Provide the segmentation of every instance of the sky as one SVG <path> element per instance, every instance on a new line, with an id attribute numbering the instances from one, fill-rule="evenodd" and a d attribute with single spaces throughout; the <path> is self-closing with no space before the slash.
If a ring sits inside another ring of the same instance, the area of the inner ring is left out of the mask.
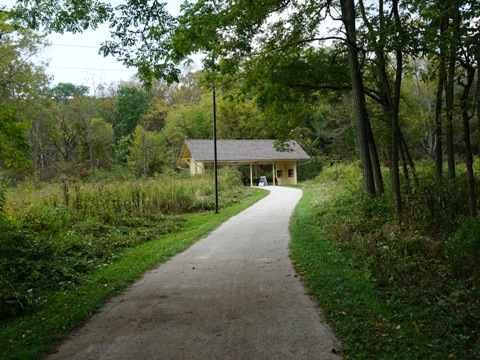
<path id="1" fill-rule="evenodd" d="M 130 80 L 134 76 L 136 72 L 135 68 L 127 68 L 121 63 L 111 56 L 104 57 L 98 53 L 102 42 L 110 38 L 109 28 L 107 24 L 102 24 L 97 30 L 88 30 L 81 34 L 50 34 L 47 38 L 51 45 L 45 49 L 40 59 L 49 63 L 46 73 L 54 77 L 51 83 L 56 84 L 64 82 L 93 87 L 102 83 L 107 84 Z M 183 0 L 165 0 L 169 12 L 173 14 L 178 14 L 179 8 Z M 1 2 L 9 8 L 15 3 L 15 0 L 2 0 Z M 118 4 L 122 2 L 121 0 L 109 1 L 114 4 Z"/>

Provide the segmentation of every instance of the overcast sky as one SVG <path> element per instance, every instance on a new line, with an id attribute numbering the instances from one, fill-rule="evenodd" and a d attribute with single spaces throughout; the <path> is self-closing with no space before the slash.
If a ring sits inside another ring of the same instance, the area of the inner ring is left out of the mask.
<path id="1" fill-rule="evenodd" d="M 52 45 L 44 51 L 43 58 L 50 64 L 46 72 L 54 77 L 53 83 L 66 82 L 93 87 L 101 83 L 108 83 L 122 81 L 128 81 L 137 71 L 133 68 L 128 69 L 118 62 L 111 56 L 105 58 L 98 53 L 100 45 L 103 41 L 109 39 L 110 35 L 108 25 L 104 24 L 94 31 L 88 30 L 81 34 L 53 34 L 48 36 L 48 40 Z M 180 5 L 184 0 L 165 0 L 169 12 L 177 15 Z M 15 0 L 1 0 L 9 8 L 15 3 Z M 118 4 L 122 2 L 121 0 L 109 1 L 114 4 Z"/>

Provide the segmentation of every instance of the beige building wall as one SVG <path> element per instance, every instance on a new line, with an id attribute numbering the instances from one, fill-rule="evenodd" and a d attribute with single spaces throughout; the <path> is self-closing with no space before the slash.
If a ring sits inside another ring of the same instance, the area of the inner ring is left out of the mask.
<path id="1" fill-rule="evenodd" d="M 293 185 L 297 184 L 297 170 L 295 161 L 288 161 L 284 162 L 280 161 L 275 163 L 276 173 L 276 178 L 279 185 Z"/>
<path id="2" fill-rule="evenodd" d="M 190 158 L 190 174 L 193 175 L 202 174 L 204 171 L 204 164 L 201 162 L 197 162 L 192 158 Z"/>

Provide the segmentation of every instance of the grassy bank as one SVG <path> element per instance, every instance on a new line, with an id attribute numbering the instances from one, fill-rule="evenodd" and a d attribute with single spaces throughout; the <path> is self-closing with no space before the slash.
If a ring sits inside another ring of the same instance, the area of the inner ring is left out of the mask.
<path id="1" fill-rule="evenodd" d="M 229 200 L 223 199 L 220 213 L 202 212 L 162 215 L 147 214 L 142 218 L 137 214 L 122 220 L 124 223 L 130 221 L 127 235 L 121 233 L 121 226 L 117 223 L 100 222 L 96 216 L 80 221 L 89 223 L 90 233 L 83 233 L 76 227 L 67 231 L 48 232 L 63 240 L 57 243 L 52 236 L 50 241 L 58 246 L 55 251 L 45 246 L 42 251 L 52 250 L 52 254 L 44 254 L 44 259 L 51 255 L 65 254 L 64 250 L 57 249 L 69 242 L 69 238 L 81 234 L 69 248 L 71 257 L 69 266 L 81 263 L 78 268 L 70 267 L 58 270 L 64 282 L 55 289 L 38 290 L 35 299 L 40 299 L 36 304 L 23 311 L 19 310 L 15 313 L 7 313 L 0 325 L 0 359 L 36 359 L 41 358 L 55 347 L 72 330 L 84 322 L 110 298 L 121 291 L 147 271 L 153 268 L 173 255 L 187 248 L 198 239 L 206 235 L 230 217 L 238 213 L 265 196 L 268 192 L 237 188 L 228 193 Z M 163 228 L 168 223 L 169 230 L 162 233 L 157 230 L 149 232 L 155 224 L 149 225 L 149 217 L 154 224 L 156 218 Z M 32 265 L 28 263 L 28 277 L 41 280 L 43 271 L 32 269 Z M 19 269 L 28 258 L 19 259 L 31 250 L 22 249 L 26 253 L 15 256 Z M 140 237 L 146 232 L 148 236 L 138 243 L 125 240 Z M 204 196 L 190 184 L 192 194 L 198 198 Z M 3 256 L 3 263 L 12 264 L 13 258 Z M 39 262 L 39 266 L 48 266 L 43 262 Z M 127 243 L 114 245 L 116 241 Z M 145 201 L 152 199 L 145 195 Z M 60 208 L 65 212 L 65 205 Z M 64 220 L 62 226 L 69 222 Z M 49 240 L 48 236 L 41 241 Z"/>
<path id="2" fill-rule="evenodd" d="M 477 248 L 472 242 L 478 238 L 477 227 L 468 219 L 462 222 L 460 209 L 457 217 L 442 225 L 444 230 L 440 231 L 438 226 L 430 228 L 431 220 L 424 214 L 397 227 L 392 216 L 392 200 L 387 196 L 375 199 L 361 195 L 361 178 L 357 167 L 340 165 L 327 170 L 320 179 L 303 186 L 304 194 L 292 218 L 292 256 L 298 273 L 303 276 L 311 292 L 318 300 L 328 320 L 343 343 L 344 359 L 480 359 L 480 306 L 479 271 L 471 260 Z M 406 200 L 414 211 L 419 212 L 421 204 L 414 205 L 411 197 Z M 423 181 L 421 177 L 415 195 L 420 192 Z M 452 198 L 456 198 L 452 190 L 448 190 Z M 468 249 L 470 255 L 458 249 Z"/>

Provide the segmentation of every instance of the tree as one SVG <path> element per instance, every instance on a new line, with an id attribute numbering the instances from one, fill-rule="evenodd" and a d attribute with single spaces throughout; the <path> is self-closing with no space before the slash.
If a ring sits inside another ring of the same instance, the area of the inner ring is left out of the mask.
<path id="1" fill-rule="evenodd" d="M 25 121 L 19 121 L 19 116 L 17 111 L 11 106 L 0 104 L 0 160 L 7 166 L 20 168 L 25 167 L 28 163 L 27 156 L 29 149 L 28 143 L 25 137 L 25 133 L 27 129 L 28 125 Z"/>
<path id="2" fill-rule="evenodd" d="M 162 134 L 154 131 L 147 131 L 140 125 L 138 125 L 132 135 L 132 140 L 127 159 L 127 164 L 133 168 L 138 174 L 140 174 L 146 178 L 155 172 L 159 172 L 161 164 L 165 162 L 166 143 Z"/>
<path id="3" fill-rule="evenodd" d="M 25 168 L 29 165 L 27 131 L 39 108 L 38 100 L 40 95 L 45 89 L 49 79 L 45 74 L 43 64 L 38 65 L 33 62 L 32 58 L 39 54 L 46 45 L 43 38 L 27 30 L 16 30 L 8 23 L 9 19 L 6 13 L 0 11 L 0 139 L 0 157 L 4 165 L 12 167 Z"/>
<path id="4" fill-rule="evenodd" d="M 365 102 L 365 91 L 363 86 L 363 82 L 360 70 L 359 53 L 357 42 L 355 6 L 353 0 L 341 0 L 341 11 L 346 33 L 346 40 L 348 52 L 348 58 L 350 77 L 355 107 L 357 122 L 357 139 L 362 167 L 363 176 L 364 192 L 374 194 L 375 192 L 375 186 L 372 161 L 369 144 L 369 140 L 374 140 L 370 136 L 371 132 Z"/>
<path id="5" fill-rule="evenodd" d="M 224 139 L 260 139 L 269 138 L 271 133 L 266 116 L 262 115 L 252 100 L 229 99 L 228 97 L 220 97 L 217 103 L 218 112 L 217 119 L 217 125 L 218 137 Z"/>
<path id="6" fill-rule="evenodd" d="M 207 93 L 202 96 L 198 103 L 182 105 L 173 107 L 169 112 L 166 119 L 166 123 L 163 132 L 166 138 L 173 148 L 176 153 L 178 154 L 185 139 L 203 139 L 210 138 L 212 133 L 212 119 L 211 114 L 212 110 L 210 94 Z"/>
<path id="7" fill-rule="evenodd" d="M 474 101 L 470 92 L 474 88 L 475 74 L 478 70 L 478 59 L 476 55 L 478 51 L 480 34 L 477 26 L 471 26 L 476 22 L 478 26 L 478 12 L 480 8 L 478 2 L 466 0 L 450 1 L 437 0 L 432 2 L 439 11 L 422 13 L 425 26 L 429 35 L 426 39 L 437 39 L 437 28 L 440 27 L 439 51 L 436 53 L 441 57 L 440 62 L 439 87 L 438 94 L 440 94 L 440 87 L 442 83 L 445 89 L 446 127 L 446 147 L 448 159 L 448 178 L 452 179 L 456 176 L 455 171 L 454 148 L 454 125 L 456 108 L 455 97 L 459 98 L 458 107 L 462 121 L 465 158 L 465 163 L 467 171 L 467 179 L 468 197 L 470 216 L 475 217 L 477 213 L 476 206 L 475 178 L 473 170 L 473 158 L 471 140 L 470 121 L 473 117 L 474 111 Z M 461 92 L 456 94 L 456 86 L 460 86 Z M 443 64 L 443 57 L 445 57 L 445 64 Z"/>
<path id="8" fill-rule="evenodd" d="M 117 92 L 115 99 L 116 117 L 114 125 L 115 135 L 117 140 L 128 135 L 132 134 L 140 120 L 141 116 L 146 113 L 148 100 L 145 92 L 133 86 L 122 86 Z"/>
<path id="9" fill-rule="evenodd" d="M 103 107 L 104 103 L 99 96 L 103 89 L 103 86 L 93 87 L 93 95 L 89 96 L 78 96 L 75 100 L 74 106 L 80 116 L 79 123 L 79 127 L 81 140 L 86 145 L 88 153 L 88 162 L 91 172 L 95 173 L 96 164 L 99 159 L 95 157 L 94 148 L 98 148 L 98 142 L 103 143 L 103 147 L 107 148 L 113 144 L 113 132 L 111 135 L 112 126 L 99 117 L 101 108 Z M 106 152 L 102 151 L 103 156 L 105 156 Z"/>
<path id="10" fill-rule="evenodd" d="M 52 144 L 61 156 L 65 165 L 71 166 L 75 160 L 78 153 L 78 148 L 81 134 L 80 123 L 82 115 L 78 110 L 78 104 L 79 99 L 87 94 L 89 90 L 87 86 L 81 86 L 69 83 L 60 83 L 50 90 L 55 102 L 52 115 L 54 118 L 54 131 L 48 135 L 50 143 Z"/>

